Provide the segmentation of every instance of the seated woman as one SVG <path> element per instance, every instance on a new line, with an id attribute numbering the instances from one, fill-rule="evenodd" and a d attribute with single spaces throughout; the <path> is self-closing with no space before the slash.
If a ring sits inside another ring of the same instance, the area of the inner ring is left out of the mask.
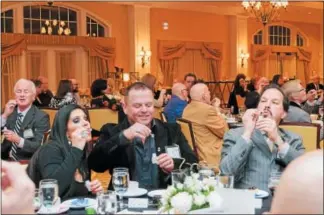
<path id="1" fill-rule="evenodd" d="M 264 88 L 265 87 L 269 85 L 269 82 L 267 78 L 265 77 L 256 77 L 254 83 L 256 84 L 254 85 L 255 91 L 249 92 L 246 94 L 246 98 L 244 103 L 246 108 L 246 109 L 257 108 L 257 106 L 259 102 L 261 94 Z"/>
<path id="2" fill-rule="evenodd" d="M 229 108 L 231 108 L 232 114 L 238 114 L 239 112 L 239 107 L 238 102 L 236 98 L 236 95 L 240 95 L 243 98 L 245 98 L 247 91 L 247 86 L 245 81 L 246 77 L 244 74 L 238 74 L 234 82 L 234 88 L 232 92 L 230 93 L 229 100 L 227 106 Z"/>
<path id="3" fill-rule="evenodd" d="M 141 82 L 142 82 L 148 86 L 156 95 L 158 92 L 155 91 L 155 88 L 156 80 L 155 76 L 149 73 L 147 73 L 141 78 Z M 166 89 L 162 89 L 159 91 L 159 95 L 156 100 L 156 96 L 154 99 L 154 107 L 162 107 L 164 105 L 164 101 L 166 94 Z"/>
<path id="4" fill-rule="evenodd" d="M 90 175 L 87 163 L 86 151 L 87 147 L 87 142 L 91 140 L 91 129 L 87 113 L 80 106 L 71 104 L 61 108 L 56 115 L 51 132 L 49 141 L 45 144 L 35 153 L 30 162 L 27 170 L 29 175 L 36 185 L 43 179 L 55 179 L 58 181 L 59 191 L 59 195 L 61 199 L 65 199 L 73 197 L 88 195 L 88 190 L 85 185 L 85 181 L 88 180 Z M 96 193 L 103 190 L 102 189 L 101 183 L 97 180 L 90 182 L 90 188 L 92 193 Z"/>
<path id="5" fill-rule="evenodd" d="M 111 90 L 108 84 L 107 85 L 107 80 L 101 79 L 97 79 L 92 83 L 91 88 L 91 94 L 92 98 L 91 103 L 91 107 L 95 108 L 106 107 L 111 108 L 109 109 L 115 110 L 119 109 L 116 99 L 112 98 L 109 98 L 108 95 L 111 94 Z"/>
<path id="6" fill-rule="evenodd" d="M 50 108 L 58 108 L 58 109 L 66 105 L 71 104 L 76 104 L 77 102 L 73 95 L 72 90 L 72 85 L 71 81 L 67 80 L 62 80 L 59 82 L 59 86 L 56 95 L 53 97 L 52 98 L 49 105 Z"/>

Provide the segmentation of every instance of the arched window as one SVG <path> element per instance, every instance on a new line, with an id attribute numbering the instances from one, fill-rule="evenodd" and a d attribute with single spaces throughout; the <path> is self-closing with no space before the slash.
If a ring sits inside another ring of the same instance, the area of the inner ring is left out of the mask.
<path id="1" fill-rule="evenodd" d="M 61 31 L 70 28 L 70 35 L 77 35 L 77 15 L 76 11 L 64 7 L 41 5 L 34 5 L 30 6 L 24 6 L 23 13 L 24 19 L 24 33 L 29 34 L 37 34 L 46 33 L 54 35 L 65 33 Z M 50 27 L 51 31 L 48 30 Z"/>
<path id="2" fill-rule="evenodd" d="M 254 44 L 256 44 L 261 45 L 262 43 L 262 38 L 263 34 L 262 30 L 258 31 L 254 36 Z"/>
<path id="3" fill-rule="evenodd" d="M 1 13 L 1 33 L 12 33 L 14 32 L 13 17 L 13 11 L 12 9 Z"/>
<path id="4" fill-rule="evenodd" d="M 298 32 L 296 40 L 297 42 L 297 46 L 302 47 L 304 46 L 304 39 Z"/>
<path id="5" fill-rule="evenodd" d="M 291 42 L 291 32 L 289 28 L 283 26 L 275 25 L 273 26 L 269 26 L 269 44 L 272 45 L 286 46 L 290 46 Z"/>
<path id="6" fill-rule="evenodd" d="M 105 29 L 103 25 L 98 23 L 99 22 L 89 16 L 88 15 L 86 19 L 87 23 L 87 34 L 88 36 L 97 37 L 105 37 Z"/>

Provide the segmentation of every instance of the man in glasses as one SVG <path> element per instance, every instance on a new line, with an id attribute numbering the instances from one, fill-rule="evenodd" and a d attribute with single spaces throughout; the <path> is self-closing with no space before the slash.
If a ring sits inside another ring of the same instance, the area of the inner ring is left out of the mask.
<path id="1" fill-rule="evenodd" d="M 186 86 L 184 84 L 180 83 L 175 83 L 172 88 L 172 96 L 168 103 L 164 109 L 164 112 L 168 122 L 171 123 L 176 123 L 176 119 L 179 118 L 181 118 L 183 113 L 184 108 L 187 106 L 188 102 L 188 90 Z"/>

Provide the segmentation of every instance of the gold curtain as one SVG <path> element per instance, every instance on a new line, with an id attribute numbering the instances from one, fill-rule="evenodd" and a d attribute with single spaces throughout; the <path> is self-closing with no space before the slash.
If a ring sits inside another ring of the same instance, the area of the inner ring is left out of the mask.
<path id="1" fill-rule="evenodd" d="M 14 94 L 13 89 L 14 85 L 18 78 L 18 74 L 17 71 L 19 71 L 20 61 L 20 56 L 18 55 L 12 55 L 2 59 L 1 64 L 1 72 L 2 70 L 1 79 L 1 107 L 4 107 L 5 105 L 8 100 L 13 98 Z"/>
<path id="2" fill-rule="evenodd" d="M 76 53 L 67 51 L 68 52 L 62 51 L 57 51 L 56 54 L 56 77 L 57 87 L 58 85 L 60 80 L 64 79 L 68 79 L 76 77 L 75 76 L 75 54 Z"/>
<path id="3" fill-rule="evenodd" d="M 26 52 L 27 60 L 27 78 L 30 79 L 34 79 L 38 77 L 39 76 L 43 76 L 47 77 L 47 65 L 46 52 L 44 51 L 28 51 Z"/>
<path id="4" fill-rule="evenodd" d="M 89 56 L 89 67 L 88 71 L 89 79 L 88 77 L 90 87 L 92 83 L 92 82 L 97 79 L 99 78 L 103 78 L 107 79 L 108 77 L 108 72 L 112 71 L 112 69 L 110 66 L 111 64 L 109 60 L 107 60 L 94 56 Z"/>
<path id="5" fill-rule="evenodd" d="M 198 78 L 202 78 L 206 81 L 215 81 L 221 74 L 216 74 L 220 71 L 219 67 L 222 56 L 222 43 L 193 42 L 174 41 L 159 41 L 158 46 L 158 56 L 160 61 L 161 71 L 163 75 L 163 80 L 158 81 L 162 83 L 167 86 L 172 86 L 173 80 L 182 80 L 185 74 L 189 72 L 197 73 Z M 214 75 L 210 75 L 209 73 L 216 73 Z M 209 79 L 214 77 L 215 79 Z"/>

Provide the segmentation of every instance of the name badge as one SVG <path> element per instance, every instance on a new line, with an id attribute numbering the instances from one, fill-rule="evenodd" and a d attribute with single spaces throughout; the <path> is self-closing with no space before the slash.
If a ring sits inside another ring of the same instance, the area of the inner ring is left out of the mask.
<path id="1" fill-rule="evenodd" d="M 32 129 L 28 129 L 26 130 L 25 130 L 23 134 L 24 138 L 33 138 L 34 136 Z"/>
<path id="2" fill-rule="evenodd" d="M 148 208 L 148 199 L 146 198 L 129 198 L 128 201 L 128 208 Z"/>
<path id="3" fill-rule="evenodd" d="M 166 148 L 165 146 L 166 152 L 170 157 L 175 158 L 181 158 L 180 150 L 178 145 L 174 145 L 170 146 L 166 146 Z"/>

